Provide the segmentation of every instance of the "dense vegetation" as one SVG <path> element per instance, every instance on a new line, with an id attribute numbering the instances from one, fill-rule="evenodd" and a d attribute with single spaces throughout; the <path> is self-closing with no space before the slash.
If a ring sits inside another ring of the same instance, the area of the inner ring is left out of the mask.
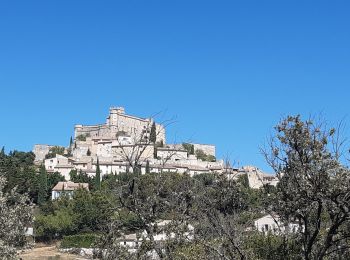
<path id="1" fill-rule="evenodd" d="M 224 174 L 203 174 L 192 177 L 188 175 L 168 172 L 140 174 L 136 172 L 116 175 L 112 174 L 104 175 L 101 181 L 90 177 L 86 173 L 79 171 L 71 171 L 71 179 L 76 182 L 87 182 L 90 186 L 90 191 L 82 189 L 75 192 L 73 198 L 63 197 L 52 202 L 49 195 L 52 187 L 63 178 L 58 173 L 48 174 L 43 167 L 35 167 L 33 153 L 13 152 L 6 154 L 2 151 L 0 155 L 0 171 L 3 179 L 0 196 L 5 197 L 17 186 L 16 194 L 24 196 L 16 205 L 23 208 L 30 207 L 29 201 L 24 199 L 27 193 L 30 200 L 37 205 L 35 220 L 37 240 L 46 241 L 62 239 L 65 246 L 76 245 L 93 245 L 101 249 L 100 256 L 106 259 L 147 259 L 150 252 L 162 259 L 350 259 L 350 173 L 340 153 L 342 142 L 336 130 L 326 128 L 309 120 L 303 121 L 297 116 L 284 119 L 277 126 L 275 136 L 263 151 L 267 160 L 275 171 L 280 180 L 278 187 L 265 186 L 257 190 L 250 188 L 246 175 L 229 178 Z M 299 223 L 300 229 L 294 232 L 286 230 L 277 234 L 256 232 L 253 227 L 253 220 L 268 213 L 278 214 L 284 226 L 292 222 Z M 132 254 L 119 245 L 119 238 L 124 234 L 144 232 L 148 239 L 143 241 L 136 253 Z M 159 243 L 153 238 L 162 228 L 155 223 L 160 220 L 172 220 L 163 232 L 174 234 L 173 238 Z M 19 245 L 14 244 L 3 246 L 4 242 L 0 240 L 0 248 L 12 248 L 9 252 Z M 191 144 L 183 147 L 193 151 Z M 8 198 L 5 205 L 12 205 Z"/>

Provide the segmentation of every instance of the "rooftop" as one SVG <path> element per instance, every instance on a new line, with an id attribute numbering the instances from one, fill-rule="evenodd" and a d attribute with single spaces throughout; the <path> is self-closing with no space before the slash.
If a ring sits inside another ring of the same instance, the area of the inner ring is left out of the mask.
<path id="1" fill-rule="evenodd" d="M 76 183 L 69 181 L 65 182 L 58 182 L 56 186 L 51 190 L 56 191 L 73 191 L 78 189 L 81 188 L 88 190 L 89 190 L 89 184 L 87 183 Z"/>

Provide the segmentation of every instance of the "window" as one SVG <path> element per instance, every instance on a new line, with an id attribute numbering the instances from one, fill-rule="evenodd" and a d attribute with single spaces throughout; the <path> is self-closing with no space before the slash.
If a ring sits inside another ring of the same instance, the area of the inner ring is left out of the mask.
<path id="1" fill-rule="evenodd" d="M 267 224 L 264 225 L 266 231 L 270 230 L 269 229 L 269 225 Z"/>

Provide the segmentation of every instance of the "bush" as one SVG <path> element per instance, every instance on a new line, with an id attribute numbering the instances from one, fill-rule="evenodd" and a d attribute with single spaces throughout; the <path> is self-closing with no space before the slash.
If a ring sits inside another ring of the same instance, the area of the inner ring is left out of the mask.
<path id="1" fill-rule="evenodd" d="M 207 155 L 203 150 L 199 149 L 195 151 L 196 157 L 201 160 L 204 161 L 215 162 L 216 160 L 215 156 L 211 155 Z"/>
<path id="2" fill-rule="evenodd" d="M 187 143 L 183 143 L 182 145 L 184 149 L 189 153 L 187 154 L 193 155 L 194 153 L 194 145 L 192 144 Z"/>
<path id="3" fill-rule="evenodd" d="M 51 241 L 53 239 L 59 238 L 65 235 L 74 233 L 76 230 L 76 226 L 77 216 L 71 211 L 67 209 L 61 209 L 54 211 L 54 213 L 47 215 L 43 215 L 41 214 L 35 217 L 35 226 L 37 238 L 42 241 L 47 241 L 47 240 Z"/>
<path id="4" fill-rule="evenodd" d="M 86 138 L 91 136 L 90 135 L 89 133 L 85 133 L 87 134 L 82 134 L 77 136 L 76 139 L 80 141 L 86 141 Z"/>
<path id="5" fill-rule="evenodd" d="M 50 159 L 56 157 L 57 153 L 59 155 L 64 155 L 65 149 L 64 147 L 58 146 L 54 146 L 49 149 L 49 153 L 45 155 L 45 159 Z"/>
<path id="6" fill-rule="evenodd" d="M 97 235 L 91 234 L 81 234 L 77 235 L 65 236 L 61 242 L 60 248 L 89 248 L 93 247 L 94 243 L 96 242 L 99 237 Z"/>
<path id="7" fill-rule="evenodd" d="M 254 255 L 253 259 L 259 259 L 263 260 L 274 259 L 300 259 L 300 251 L 302 247 L 297 241 L 292 239 L 290 240 L 286 240 L 285 237 L 276 235 L 269 233 L 266 234 L 258 232 L 251 232 L 247 238 L 245 242 L 245 247 Z"/>

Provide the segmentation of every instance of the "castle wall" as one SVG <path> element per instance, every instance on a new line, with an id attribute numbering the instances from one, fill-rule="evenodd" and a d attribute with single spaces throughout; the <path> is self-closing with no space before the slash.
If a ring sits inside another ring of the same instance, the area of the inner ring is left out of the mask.
<path id="1" fill-rule="evenodd" d="M 32 150 L 35 155 L 35 161 L 42 161 L 44 160 L 46 155 L 49 153 L 50 149 L 51 148 L 55 146 L 51 145 L 41 144 L 36 144 L 35 146 L 34 144 L 33 150 Z"/>
<path id="2" fill-rule="evenodd" d="M 123 146 L 112 146 L 112 155 L 115 160 L 125 161 L 127 158 L 133 160 L 134 160 L 136 156 L 138 156 L 140 162 L 147 161 L 145 160 L 152 159 L 154 156 L 154 146 L 152 145 L 147 145 L 145 149 L 144 146 L 127 145 Z"/>
<path id="3" fill-rule="evenodd" d="M 157 149 L 157 157 L 163 159 L 161 160 L 172 161 L 187 160 L 187 151 L 178 150 L 168 149 Z"/>
<path id="4" fill-rule="evenodd" d="M 216 147 L 214 145 L 202 144 L 198 144 L 192 143 L 194 146 L 195 151 L 198 150 L 203 150 L 204 153 L 208 155 L 211 155 L 216 156 Z"/>
<path id="5" fill-rule="evenodd" d="M 91 154 L 93 154 L 92 152 L 92 148 L 93 144 L 92 141 L 76 141 L 76 148 L 73 149 L 72 153 L 74 158 L 81 158 L 88 155 L 87 154 L 88 150 L 90 149 Z M 96 155 L 96 152 L 95 153 Z"/>
<path id="6" fill-rule="evenodd" d="M 110 113 L 107 119 L 105 124 L 87 126 L 81 125 L 75 125 L 75 134 L 74 132 L 75 139 L 80 135 L 90 135 L 93 139 L 98 137 L 113 140 L 117 138 L 117 133 L 122 131 L 127 133 L 135 141 L 133 142 L 138 142 L 141 136 L 146 136 L 149 138 L 151 127 L 153 122 L 152 119 L 145 119 L 128 115 L 126 115 L 123 108 L 111 108 Z M 165 129 L 161 124 L 156 124 L 156 132 L 159 133 L 157 137 L 157 141 L 165 143 Z"/>
<path id="7" fill-rule="evenodd" d="M 156 133 L 157 137 L 156 142 L 165 144 L 165 146 L 157 149 L 157 156 L 160 160 L 154 158 L 154 145 L 148 143 L 153 122 L 151 118 L 147 119 L 126 115 L 123 108 L 111 108 L 105 124 L 93 125 L 88 126 L 80 125 L 75 125 L 74 133 L 75 137 L 75 142 L 72 146 L 72 157 L 68 162 L 67 158 L 67 165 L 52 161 L 52 165 L 47 166 L 53 170 L 57 170 L 63 173 L 68 181 L 70 169 L 82 170 L 90 175 L 95 175 L 97 159 L 98 157 L 102 174 L 117 173 L 126 172 L 129 167 L 128 159 L 135 162 L 136 158 L 142 166 L 141 169 L 144 174 L 146 167 L 146 161 L 150 161 L 149 162 L 154 171 L 158 171 L 187 172 L 193 175 L 205 172 L 221 170 L 223 167 L 223 161 L 209 162 L 198 160 L 195 155 L 189 155 L 184 149 L 181 144 L 175 145 L 166 145 L 166 132 L 164 126 L 160 124 L 156 124 Z M 192 143 L 194 146 L 194 150 L 203 150 L 204 153 L 215 156 L 215 145 L 197 144 Z M 52 146 L 46 145 L 36 145 L 33 150 L 36 154 L 38 158 L 44 158 Z M 85 135 L 85 141 L 79 141 L 78 135 Z M 147 138 L 140 141 L 141 136 Z M 92 152 L 88 157 L 88 151 Z"/>
<path id="8" fill-rule="evenodd" d="M 100 157 L 111 157 L 112 155 L 112 142 L 101 142 L 97 144 L 97 156 Z"/>
<path id="9" fill-rule="evenodd" d="M 194 148 L 195 151 L 201 149 L 205 154 L 210 155 L 216 156 L 216 149 L 215 145 L 203 144 L 189 143 L 187 144 L 191 144 L 195 147 Z M 169 148 L 180 149 L 178 150 L 184 149 L 182 144 L 168 144 L 167 146 L 171 147 Z"/>
<path id="10" fill-rule="evenodd" d="M 74 135 L 76 141 L 77 139 L 77 137 L 81 135 L 87 135 L 92 137 L 92 138 L 100 136 L 109 137 L 107 138 L 112 138 L 112 135 L 111 131 L 109 127 L 105 125 L 96 125 L 90 126 L 76 125 Z"/>

